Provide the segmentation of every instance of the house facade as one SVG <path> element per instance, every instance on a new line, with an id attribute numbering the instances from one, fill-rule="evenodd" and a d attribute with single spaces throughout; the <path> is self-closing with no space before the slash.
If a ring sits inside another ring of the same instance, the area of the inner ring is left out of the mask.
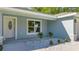
<path id="1" fill-rule="evenodd" d="M 54 39 L 55 37 L 57 38 L 61 38 L 66 39 L 64 38 L 68 37 L 72 40 L 74 40 L 74 35 L 77 34 L 78 34 L 78 28 L 77 30 L 78 26 L 76 24 L 75 26 L 75 21 L 73 21 L 79 17 L 76 18 L 76 13 L 64 13 L 55 15 L 51 15 L 39 13 L 34 12 L 26 10 L 19 9 L 13 8 L 0 8 L 0 36 L 3 36 L 5 38 L 14 38 L 15 40 L 20 39 L 29 38 L 36 37 L 39 32 L 41 32 L 45 35 L 43 36 L 47 36 L 48 34 L 48 32 L 52 32 L 54 35 Z M 78 38 L 78 35 L 75 37 Z M 77 27 L 75 30 L 76 25 Z"/>

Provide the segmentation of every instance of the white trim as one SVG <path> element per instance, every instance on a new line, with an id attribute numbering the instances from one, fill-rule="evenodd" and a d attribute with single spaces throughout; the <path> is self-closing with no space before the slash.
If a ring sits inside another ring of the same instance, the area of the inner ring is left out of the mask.
<path id="1" fill-rule="evenodd" d="M 7 8 L 3 7 L 5 8 L 1 7 L 0 6 L 0 11 L 1 13 L 14 15 L 23 16 L 31 18 L 34 18 L 46 20 L 57 20 L 58 18 L 62 18 L 70 16 L 74 15 L 73 16 L 77 14 L 76 12 L 66 13 L 63 14 L 59 13 L 61 14 L 52 15 L 40 13 L 35 12 L 26 10 L 24 10 L 13 8 L 5 7 Z"/>
<path id="2" fill-rule="evenodd" d="M 28 21 L 40 21 L 40 32 L 42 32 L 42 20 L 30 19 L 26 19 L 27 21 L 27 32 L 26 30 L 28 36 L 29 35 L 34 35 L 39 33 L 37 32 L 34 31 L 33 33 L 28 33 Z"/>
<path id="3" fill-rule="evenodd" d="M 40 32 L 42 32 L 42 21 L 41 19 L 40 23 L 41 29 L 40 27 Z"/>
<path id="4" fill-rule="evenodd" d="M 15 25 L 15 38 L 17 41 L 17 18 L 16 16 Z"/>
<path id="5" fill-rule="evenodd" d="M 66 14 L 57 16 L 57 18 L 62 18 L 75 15 L 78 13 L 69 13 L 71 14 Z"/>
<path id="6" fill-rule="evenodd" d="M 11 16 L 9 16 L 13 19 L 16 19 L 14 20 L 15 22 L 14 26 L 15 24 L 14 28 L 15 26 L 15 35 L 14 36 L 16 41 L 17 39 L 17 17 Z"/>
<path id="7" fill-rule="evenodd" d="M 18 9 L 16 8 L 11 8 L 7 7 L 3 8 L 4 7 L 1 8 L 0 6 L 0 12 L 8 14 L 16 15 L 23 16 L 31 18 L 36 18 L 46 20 L 56 20 L 56 17 L 53 15 L 52 15 L 41 13 L 31 11 Z"/>

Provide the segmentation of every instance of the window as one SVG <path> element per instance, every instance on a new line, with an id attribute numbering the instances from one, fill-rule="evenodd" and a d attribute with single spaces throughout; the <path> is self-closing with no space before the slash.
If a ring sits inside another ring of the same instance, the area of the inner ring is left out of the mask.
<path id="1" fill-rule="evenodd" d="M 28 32 L 30 33 L 34 32 L 34 21 L 28 21 Z"/>
<path id="2" fill-rule="evenodd" d="M 40 32 L 41 32 L 41 27 L 42 29 L 41 23 L 42 25 L 41 20 L 33 20 L 31 19 L 27 21 L 27 30 L 28 34 L 34 34 Z"/>

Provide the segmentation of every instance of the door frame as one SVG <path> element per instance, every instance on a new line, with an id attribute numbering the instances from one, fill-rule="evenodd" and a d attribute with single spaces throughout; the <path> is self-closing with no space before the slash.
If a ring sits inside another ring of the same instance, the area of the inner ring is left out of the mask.
<path id="1" fill-rule="evenodd" d="M 5 21 L 4 17 L 9 17 L 14 18 L 14 39 L 17 40 L 17 17 L 13 16 L 3 16 L 3 37 L 4 35 L 4 21 Z"/>

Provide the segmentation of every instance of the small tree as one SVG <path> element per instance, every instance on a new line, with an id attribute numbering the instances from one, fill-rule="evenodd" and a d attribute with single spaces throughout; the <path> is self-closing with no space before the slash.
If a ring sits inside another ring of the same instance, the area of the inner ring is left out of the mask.
<path id="1" fill-rule="evenodd" d="M 38 35 L 39 38 L 43 38 L 43 33 L 41 32 L 39 32 Z"/>

